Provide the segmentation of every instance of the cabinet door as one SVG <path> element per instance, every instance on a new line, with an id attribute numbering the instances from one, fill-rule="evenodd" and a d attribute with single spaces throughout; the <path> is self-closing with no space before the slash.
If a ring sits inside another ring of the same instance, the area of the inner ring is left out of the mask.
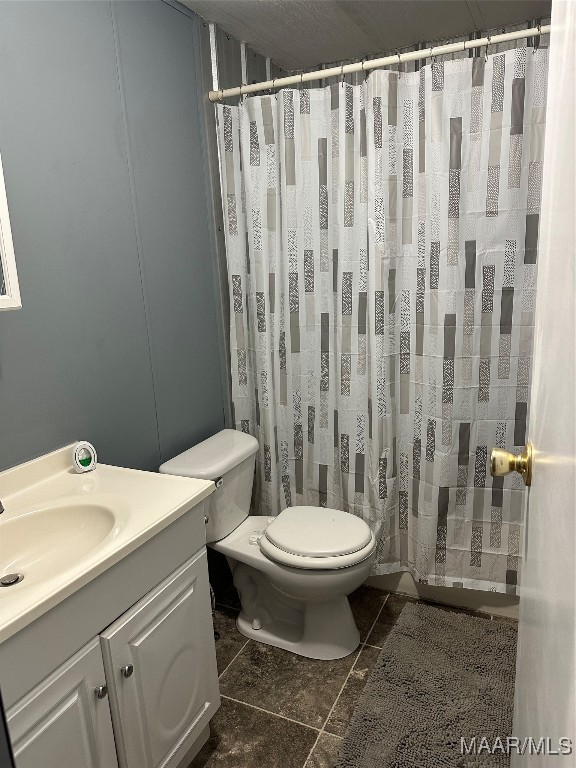
<path id="1" fill-rule="evenodd" d="M 97 637 L 11 708 L 7 713 L 7 717 L 17 768 L 118 768 L 108 698 L 97 699 L 96 688 L 105 684 L 105 677 L 99 641 Z"/>
<path id="2" fill-rule="evenodd" d="M 220 705 L 208 579 L 206 550 L 204 549 L 184 565 L 101 634 L 101 638 L 119 761 L 122 768 L 162 768 L 178 764 Z"/>

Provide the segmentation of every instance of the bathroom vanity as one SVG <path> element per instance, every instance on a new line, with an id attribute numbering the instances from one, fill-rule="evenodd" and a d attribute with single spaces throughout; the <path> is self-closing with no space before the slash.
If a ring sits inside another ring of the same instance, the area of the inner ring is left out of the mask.
<path id="1" fill-rule="evenodd" d="M 207 739 L 209 722 L 219 705 L 219 697 L 205 545 L 205 504 L 215 485 L 207 481 L 182 479 L 100 465 L 94 472 L 79 476 L 70 469 L 70 448 L 0 474 L 0 497 L 6 510 L 0 517 L 0 579 L 8 570 L 25 575 L 21 582 L 0 589 L 0 679 L 17 768 L 174 768 L 189 761 Z"/>

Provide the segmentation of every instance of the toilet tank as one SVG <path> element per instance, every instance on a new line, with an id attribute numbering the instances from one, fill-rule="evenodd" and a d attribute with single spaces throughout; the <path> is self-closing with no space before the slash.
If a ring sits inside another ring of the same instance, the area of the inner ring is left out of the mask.
<path id="1" fill-rule="evenodd" d="M 258 448 L 258 441 L 251 435 L 231 429 L 225 429 L 163 464 L 158 471 L 162 473 L 215 481 L 217 488 L 208 498 L 208 519 L 205 538 L 208 543 L 220 540 L 233 531 L 249 514 L 256 455 Z"/>

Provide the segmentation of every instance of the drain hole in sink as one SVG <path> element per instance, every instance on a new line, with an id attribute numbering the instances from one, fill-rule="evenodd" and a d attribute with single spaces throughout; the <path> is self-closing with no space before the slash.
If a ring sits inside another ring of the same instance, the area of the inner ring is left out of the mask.
<path id="1" fill-rule="evenodd" d="M 20 573 L 10 573 L 0 577 L 0 587 L 7 587 L 12 586 L 20 582 L 24 579 L 24 575 Z"/>

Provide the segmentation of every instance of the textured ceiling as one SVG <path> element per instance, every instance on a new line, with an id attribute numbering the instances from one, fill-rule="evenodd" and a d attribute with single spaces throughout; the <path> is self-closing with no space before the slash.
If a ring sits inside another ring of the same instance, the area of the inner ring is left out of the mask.
<path id="1" fill-rule="evenodd" d="M 550 15 L 551 0 L 180 0 L 207 21 L 214 22 L 226 32 L 287 70 L 308 69 L 322 63 L 329 63 L 376 54 L 414 45 L 518 23 Z"/>

